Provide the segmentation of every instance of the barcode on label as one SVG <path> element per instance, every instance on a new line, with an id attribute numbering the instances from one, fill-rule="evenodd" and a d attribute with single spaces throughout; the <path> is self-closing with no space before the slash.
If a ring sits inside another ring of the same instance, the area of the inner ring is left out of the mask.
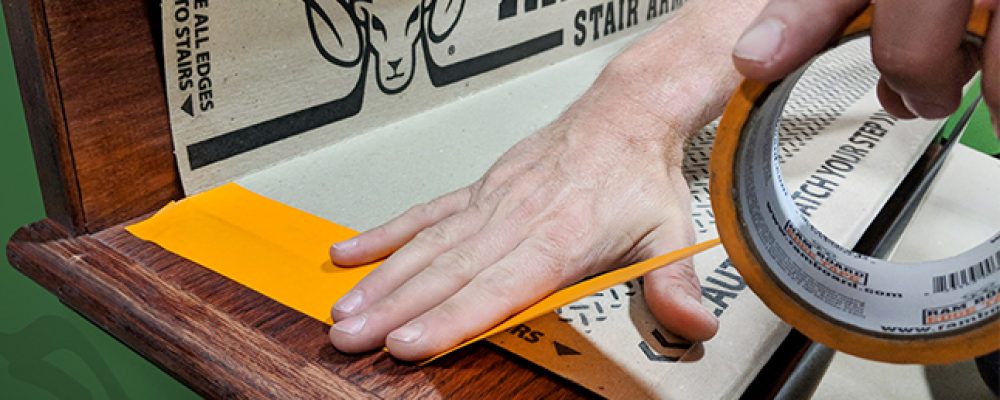
<path id="1" fill-rule="evenodd" d="M 969 267 L 953 273 L 933 277 L 933 293 L 940 293 L 958 289 L 971 285 L 982 279 L 991 275 L 999 270 L 998 261 L 1000 261 L 1000 252 L 997 253 Z"/>

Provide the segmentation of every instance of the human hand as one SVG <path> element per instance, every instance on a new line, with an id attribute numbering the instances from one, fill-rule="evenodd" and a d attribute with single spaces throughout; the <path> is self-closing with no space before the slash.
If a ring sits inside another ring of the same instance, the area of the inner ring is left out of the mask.
<path id="1" fill-rule="evenodd" d="M 488 329 L 550 293 L 591 275 L 693 244 L 688 187 L 681 173 L 684 134 L 676 133 L 677 129 L 696 129 L 699 125 L 673 125 L 645 110 L 639 103 L 596 87 L 555 122 L 512 147 L 478 182 L 412 209 L 385 224 L 331 248 L 332 260 L 341 266 L 359 265 L 390 256 L 335 305 L 330 340 L 339 350 L 351 353 L 369 351 L 385 345 L 396 358 L 421 361 Z M 648 274 L 644 282 L 646 300 L 657 319 L 670 331 L 692 340 L 706 340 L 715 334 L 718 324 L 714 316 L 700 305 L 700 287 L 689 259 Z"/>
<path id="2" fill-rule="evenodd" d="M 882 76 L 877 88 L 878 97 L 886 111 L 900 118 L 943 118 L 954 112 L 960 104 L 963 86 L 982 67 L 982 92 L 993 119 L 994 130 L 998 135 L 996 118 L 1000 107 L 1000 15 L 994 14 L 988 36 L 981 47 L 964 41 L 965 29 L 973 5 L 997 11 L 998 0 L 921 1 L 917 0 L 879 0 L 875 8 L 871 34 L 873 59 Z M 738 42 L 733 53 L 735 65 L 742 74 L 754 80 L 773 81 L 786 76 L 822 50 L 845 24 L 869 4 L 870 0 L 772 0 Z"/>

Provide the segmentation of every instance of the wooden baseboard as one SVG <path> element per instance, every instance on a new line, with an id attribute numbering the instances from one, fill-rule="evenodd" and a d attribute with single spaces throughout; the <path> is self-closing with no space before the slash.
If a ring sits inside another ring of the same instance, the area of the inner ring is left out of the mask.
<path id="1" fill-rule="evenodd" d="M 488 345 L 479 344 L 460 351 L 424 369 L 398 362 L 382 352 L 360 356 L 340 355 L 327 341 L 326 326 L 210 271 L 131 236 L 119 225 L 93 235 L 72 237 L 57 223 L 47 220 L 25 227 L 16 233 L 7 247 L 11 265 L 55 294 L 60 300 L 207 398 L 455 398 L 570 398 L 593 397 L 591 393 Z"/>

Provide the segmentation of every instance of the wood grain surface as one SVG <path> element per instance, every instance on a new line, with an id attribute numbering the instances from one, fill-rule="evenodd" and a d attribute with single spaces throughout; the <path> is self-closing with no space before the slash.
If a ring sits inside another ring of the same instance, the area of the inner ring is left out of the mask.
<path id="1" fill-rule="evenodd" d="M 41 0 L 3 0 L 4 13 L 11 46 L 15 70 L 19 80 L 20 91 L 45 207 L 48 217 L 68 227 L 80 227 L 84 225 L 83 212 L 77 187 L 76 174 L 70 149 L 69 138 L 64 121 L 61 96 L 48 38 L 49 32 Z"/>
<path id="2" fill-rule="evenodd" d="M 12 47 L 48 214 L 52 218 L 79 233 L 92 233 L 157 209 L 167 202 L 182 195 L 174 161 L 160 56 L 159 3 L 154 1 L 44 0 L 4 0 L 5 13 L 11 35 Z"/>
<path id="3" fill-rule="evenodd" d="M 8 257 L 21 272 L 40 283 L 63 301 L 203 395 L 214 398 L 566 398 L 594 397 L 591 393 L 486 344 L 476 344 L 423 368 L 399 362 L 381 352 L 359 356 L 339 354 L 327 341 L 326 326 L 212 272 L 136 238 L 116 226 L 97 234 L 72 238 L 57 224 L 44 220 L 18 231 L 8 246 Z"/>

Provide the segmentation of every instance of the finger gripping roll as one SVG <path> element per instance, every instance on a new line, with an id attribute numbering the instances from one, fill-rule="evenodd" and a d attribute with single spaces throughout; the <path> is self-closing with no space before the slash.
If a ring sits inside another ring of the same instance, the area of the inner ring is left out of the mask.
<path id="1" fill-rule="evenodd" d="M 782 81 L 770 84 L 745 80 L 730 100 L 720 125 L 711 160 L 710 191 L 721 239 L 732 261 L 753 290 L 776 315 L 814 340 L 838 350 L 869 359 L 902 363 L 948 363 L 981 355 L 1000 349 L 1000 273 L 991 273 L 1000 267 L 1000 232 L 970 250 L 947 259 L 914 264 L 895 263 L 864 256 L 836 244 L 814 227 L 799 213 L 784 186 L 778 165 L 776 128 L 788 95 L 804 68 Z M 842 42 L 867 34 L 873 17 L 870 7 L 842 31 Z M 985 37 L 990 17 L 987 11 L 975 10 L 966 29 L 972 37 Z M 971 268 L 980 278 L 954 285 L 947 277 Z"/>

